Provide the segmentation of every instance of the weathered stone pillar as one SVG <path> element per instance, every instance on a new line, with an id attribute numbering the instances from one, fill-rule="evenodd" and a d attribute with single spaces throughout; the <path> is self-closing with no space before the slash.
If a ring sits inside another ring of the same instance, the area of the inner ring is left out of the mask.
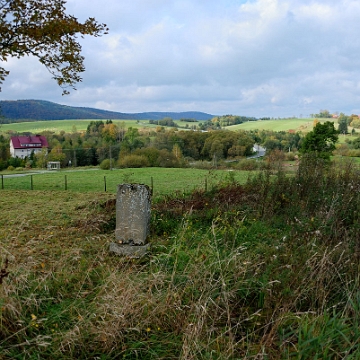
<path id="1" fill-rule="evenodd" d="M 147 239 L 149 232 L 151 209 L 151 191 L 147 185 L 137 184 L 122 184 L 118 186 L 116 204 L 116 225 L 115 236 L 116 242 L 110 244 L 110 251 L 114 252 L 120 255 L 135 257 L 140 257 L 146 254 L 149 248 L 149 245 Z"/>

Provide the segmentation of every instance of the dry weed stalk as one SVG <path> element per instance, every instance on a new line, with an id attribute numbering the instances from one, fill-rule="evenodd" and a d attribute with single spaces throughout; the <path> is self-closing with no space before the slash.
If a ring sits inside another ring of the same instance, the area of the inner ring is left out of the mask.
<path id="1" fill-rule="evenodd" d="M 8 257 L 7 259 L 6 257 L 5 262 L 3 266 L 0 271 L 0 286 L 3 282 L 4 278 L 6 278 L 9 274 L 8 268 L 9 262 Z"/>

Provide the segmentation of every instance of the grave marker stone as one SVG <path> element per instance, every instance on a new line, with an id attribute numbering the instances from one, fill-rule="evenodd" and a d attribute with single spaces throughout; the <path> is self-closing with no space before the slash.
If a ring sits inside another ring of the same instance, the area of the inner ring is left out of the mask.
<path id="1" fill-rule="evenodd" d="M 116 203 L 116 223 L 115 236 L 116 242 L 110 244 L 110 251 L 122 255 L 132 257 L 141 257 L 147 253 L 150 245 L 148 244 L 147 239 L 149 232 L 151 209 L 151 192 L 148 186 L 141 184 L 122 184 L 118 185 Z"/>

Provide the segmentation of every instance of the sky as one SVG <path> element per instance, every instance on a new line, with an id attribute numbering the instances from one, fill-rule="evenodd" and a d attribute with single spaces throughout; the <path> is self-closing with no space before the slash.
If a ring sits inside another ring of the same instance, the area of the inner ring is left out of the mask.
<path id="1" fill-rule="evenodd" d="M 28 57 L 20 59 L 10 58 L 2 65 L 11 72 L 3 84 L 0 100 L 34 99 L 45 100 L 72 106 L 82 106 L 129 113 L 153 111 L 201 111 L 215 115 L 228 114 L 261 117 L 305 117 L 325 109 L 332 113 L 339 112 L 360 114 L 360 0 L 120 0 L 67 0 L 67 12 L 82 21 L 89 17 L 95 17 L 99 22 L 108 24 L 110 34 L 97 38 L 87 37 L 81 41 L 86 71 L 82 74 L 83 80 L 70 95 L 62 96 L 62 92 L 47 70 L 34 58 Z"/>

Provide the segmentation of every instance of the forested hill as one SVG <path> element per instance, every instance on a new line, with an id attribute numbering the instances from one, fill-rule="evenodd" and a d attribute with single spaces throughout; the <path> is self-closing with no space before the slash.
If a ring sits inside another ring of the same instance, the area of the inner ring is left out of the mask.
<path id="1" fill-rule="evenodd" d="M 18 100 L 16 101 L 0 101 L 1 111 L 1 115 L 5 118 L 3 122 L 13 122 L 21 120 L 55 120 L 78 119 L 123 119 L 146 120 L 155 120 L 162 119 L 165 117 L 170 117 L 175 120 L 178 120 L 182 118 L 189 118 L 199 120 L 207 120 L 213 118 L 213 115 L 205 113 L 193 111 L 185 112 L 160 112 L 128 113 L 123 113 L 83 107 L 74 107 L 62 105 L 48 101 L 36 100 Z"/>

